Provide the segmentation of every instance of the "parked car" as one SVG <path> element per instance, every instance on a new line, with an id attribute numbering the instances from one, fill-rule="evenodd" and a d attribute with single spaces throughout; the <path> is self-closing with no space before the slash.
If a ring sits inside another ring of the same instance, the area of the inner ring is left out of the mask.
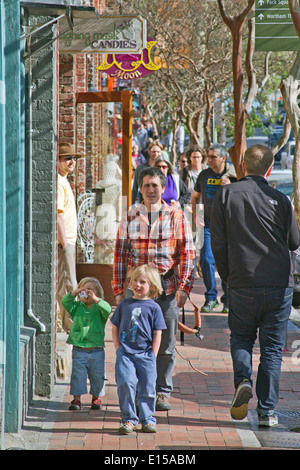
<path id="1" fill-rule="evenodd" d="M 288 196 L 291 201 L 293 201 L 293 181 L 289 180 L 273 181 L 272 180 L 268 182 L 271 186 L 282 192 L 287 196 Z"/>
<path id="2" fill-rule="evenodd" d="M 269 183 L 271 181 L 292 180 L 291 181 L 293 180 L 292 171 L 291 169 L 285 169 L 273 168 L 271 173 L 268 179 Z"/>
<path id="3" fill-rule="evenodd" d="M 300 249 L 298 249 L 291 253 L 292 267 L 294 279 L 293 300 L 293 306 L 300 306 Z M 271 185 L 288 196 L 293 205 L 293 182 L 292 178 L 284 179 L 276 178 L 278 179 L 272 179 L 273 171 L 268 180 L 269 184 Z"/>
<path id="4" fill-rule="evenodd" d="M 293 196 L 293 178 L 292 171 L 287 169 L 279 170 L 281 169 L 273 169 L 269 177 L 268 176 L 268 181 L 269 185 L 278 190 L 282 192 L 286 195 L 291 199 Z"/>
<path id="5" fill-rule="evenodd" d="M 287 143 L 287 152 L 288 156 L 289 156 L 293 159 L 295 151 L 295 140 L 292 140 Z"/>
<path id="6" fill-rule="evenodd" d="M 281 162 L 280 160 L 281 169 L 292 169 L 293 161 L 295 150 L 295 140 L 292 140 L 288 142 L 285 147 L 286 150 L 281 152 Z"/>
<path id="7" fill-rule="evenodd" d="M 293 300 L 293 306 L 300 306 L 300 249 L 297 249 L 297 250 L 291 253 L 292 265 L 294 279 Z"/>

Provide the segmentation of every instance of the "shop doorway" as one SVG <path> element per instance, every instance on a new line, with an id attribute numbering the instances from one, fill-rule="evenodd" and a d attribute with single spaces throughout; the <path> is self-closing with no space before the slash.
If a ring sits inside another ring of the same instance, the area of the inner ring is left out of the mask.
<path id="1" fill-rule="evenodd" d="M 93 276 L 98 278 L 104 290 L 105 298 L 110 304 L 114 305 L 111 285 L 113 265 L 114 246 L 119 223 L 123 214 L 131 204 L 132 166 L 131 162 L 132 148 L 132 93 L 129 89 L 121 91 L 93 92 L 78 93 L 76 101 L 76 123 L 77 151 L 82 146 L 85 150 L 84 158 L 79 160 L 77 170 L 76 185 L 78 220 L 77 261 L 77 281 L 86 276 Z"/>

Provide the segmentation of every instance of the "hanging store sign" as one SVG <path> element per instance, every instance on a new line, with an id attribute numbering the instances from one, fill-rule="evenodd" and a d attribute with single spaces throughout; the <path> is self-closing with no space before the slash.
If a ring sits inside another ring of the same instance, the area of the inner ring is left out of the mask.
<path id="1" fill-rule="evenodd" d="M 157 42 L 149 40 L 146 47 L 140 54 L 107 54 L 103 63 L 96 68 L 99 70 L 105 72 L 109 75 L 125 80 L 132 79 L 141 78 L 161 68 L 153 62 L 151 58 L 151 49 Z"/>
<path id="2" fill-rule="evenodd" d="M 147 35 L 146 20 L 139 17 L 129 16 L 110 16 L 89 20 L 81 18 L 74 18 L 74 28 L 70 30 L 67 20 L 63 18 L 60 22 L 59 53 L 139 53 L 147 46 Z"/>

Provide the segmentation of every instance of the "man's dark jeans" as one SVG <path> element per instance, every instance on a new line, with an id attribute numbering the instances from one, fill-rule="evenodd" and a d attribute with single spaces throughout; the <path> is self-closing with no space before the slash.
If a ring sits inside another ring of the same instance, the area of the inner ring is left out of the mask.
<path id="1" fill-rule="evenodd" d="M 293 292 L 292 288 L 268 287 L 258 288 L 228 289 L 229 309 L 229 326 L 231 333 L 230 343 L 234 374 L 234 383 L 236 387 L 242 379 L 247 378 L 252 383 L 252 352 L 258 330 L 261 356 L 256 381 L 257 409 L 258 414 L 267 415 L 272 413 L 278 403 L 282 355 L 282 350 L 285 344 L 287 325 L 291 310 Z"/>
<path id="2" fill-rule="evenodd" d="M 210 225 L 208 221 L 206 221 L 204 229 L 204 240 L 203 245 L 200 252 L 200 265 L 203 277 L 203 281 L 206 288 L 205 297 L 207 301 L 216 300 L 217 298 L 217 290 L 215 274 L 215 262 L 213 254 L 211 247 L 211 234 Z M 222 288 L 224 293 L 221 298 L 221 302 L 227 305 L 227 290 L 226 285 L 222 280 Z"/>

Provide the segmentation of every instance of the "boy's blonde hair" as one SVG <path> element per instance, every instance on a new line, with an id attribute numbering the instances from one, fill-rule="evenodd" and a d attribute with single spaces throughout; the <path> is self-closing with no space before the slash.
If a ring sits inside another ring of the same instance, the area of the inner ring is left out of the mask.
<path id="1" fill-rule="evenodd" d="M 137 279 L 140 275 L 144 275 L 148 281 L 150 285 L 149 297 L 154 298 L 155 298 L 162 294 L 163 290 L 161 280 L 161 278 L 157 270 L 151 266 L 147 265 L 142 265 L 135 269 L 131 275 L 131 281 Z"/>
<path id="2" fill-rule="evenodd" d="M 91 277 L 86 277 L 81 279 L 78 285 L 78 288 L 85 287 L 83 286 L 89 282 L 94 284 L 98 297 L 104 299 L 104 292 L 102 287 L 100 283 L 97 278 Z"/>

